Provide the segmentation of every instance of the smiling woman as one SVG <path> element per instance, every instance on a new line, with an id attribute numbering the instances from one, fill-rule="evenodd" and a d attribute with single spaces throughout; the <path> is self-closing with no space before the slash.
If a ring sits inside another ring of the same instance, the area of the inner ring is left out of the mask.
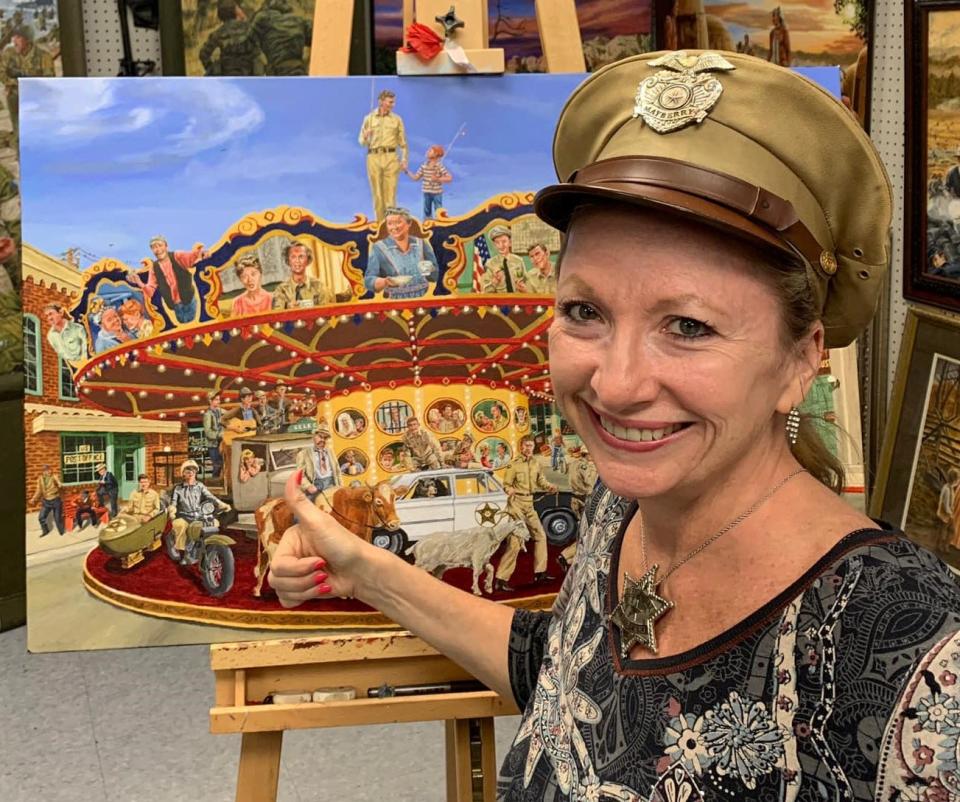
<path id="1" fill-rule="evenodd" d="M 817 376 L 824 348 L 849 345 L 870 321 L 884 277 L 892 203 L 888 178 L 872 145 L 852 114 L 833 97 L 789 70 L 739 53 L 660 53 L 621 61 L 591 76 L 569 99 L 557 125 L 553 155 L 560 182 L 539 192 L 537 215 L 566 234 L 550 341 L 552 387 L 563 415 L 583 441 L 601 479 L 584 509 L 574 561 L 552 612 L 508 611 L 456 592 L 394 558 L 360 544 L 288 486 L 301 526 L 287 531 L 273 562 L 271 582 L 285 606 L 341 594 L 364 600 L 430 642 L 502 694 L 512 694 L 525 714 L 503 766 L 498 789 L 503 800 L 620 799 L 755 800 L 924 798 L 960 785 L 955 755 L 960 737 L 960 697 L 951 680 L 960 672 L 960 592 L 947 567 L 896 532 L 850 508 L 838 495 L 844 472 L 820 442 L 817 428 L 797 410 Z M 534 491 L 546 484 L 528 441 L 508 468 L 508 513 L 521 520 Z M 936 708 L 950 723 L 917 713 Z"/>

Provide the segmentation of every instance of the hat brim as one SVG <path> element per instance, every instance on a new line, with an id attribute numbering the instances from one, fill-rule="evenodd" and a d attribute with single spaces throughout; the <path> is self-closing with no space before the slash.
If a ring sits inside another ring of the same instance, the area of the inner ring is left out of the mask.
<path id="1" fill-rule="evenodd" d="M 764 226 L 726 206 L 699 196 L 662 186 L 645 185 L 640 188 L 636 184 L 626 183 L 619 189 L 615 183 L 608 182 L 601 186 L 572 183 L 551 185 L 540 190 L 534 198 L 534 209 L 539 218 L 553 227 L 566 233 L 575 210 L 586 204 L 607 201 L 669 212 L 735 235 L 748 242 L 794 256 L 799 254 L 786 241 Z"/>

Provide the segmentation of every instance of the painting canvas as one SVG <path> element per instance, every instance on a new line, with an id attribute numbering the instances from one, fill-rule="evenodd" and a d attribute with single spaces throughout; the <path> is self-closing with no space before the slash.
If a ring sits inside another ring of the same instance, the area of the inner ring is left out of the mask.
<path id="1" fill-rule="evenodd" d="M 960 234 L 956 225 L 960 214 L 960 170 L 957 166 L 957 155 L 960 150 L 960 72 L 955 65 L 960 46 L 960 3 L 914 3 L 908 16 L 907 37 L 908 89 L 907 162 L 905 216 L 905 243 L 904 294 L 906 298 L 936 305 L 956 311 L 960 309 Z"/>
<path id="2" fill-rule="evenodd" d="M 259 75 L 275 75 L 280 76 L 307 75 L 316 0 L 180 0 L 183 36 L 183 53 L 186 75 L 248 76 Z"/>
<path id="3" fill-rule="evenodd" d="M 653 0 L 575 0 L 587 69 L 593 71 L 616 60 L 653 49 L 652 24 Z M 534 0 L 492 0 L 488 3 L 490 47 L 503 47 L 507 72 L 545 72 L 545 66 L 536 19 Z M 392 75 L 396 70 L 396 51 L 403 43 L 402 0 L 374 0 L 375 73 Z"/>
<path id="4" fill-rule="evenodd" d="M 21 225 L 19 187 L 19 167 L 17 155 L 19 100 L 17 78 L 21 76 L 62 74 L 61 60 L 60 27 L 57 5 L 53 2 L 25 4 L 14 0 L 0 0 L 0 76 L 3 86 L 0 96 L 0 266 L 0 392 L 18 391 L 22 380 L 23 356 L 19 294 L 20 276 L 19 254 Z"/>
<path id="5" fill-rule="evenodd" d="M 28 368 L 36 387 L 25 406 L 29 645 L 35 651 L 238 639 L 312 628 L 387 626 L 389 622 L 353 600 L 327 600 L 284 611 L 264 578 L 271 548 L 290 513 L 275 501 L 292 471 L 305 469 L 305 491 L 370 542 L 430 569 L 430 538 L 487 536 L 495 569 L 513 590 L 497 589 L 490 574 L 467 564 L 436 572 L 447 582 L 509 604 L 541 607 L 551 602 L 571 558 L 578 514 L 596 476 L 591 459 L 552 403 L 546 333 L 553 315 L 554 266 L 561 240 L 532 213 L 533 192 L 554 179 L 549 149 L 556 116 L 580 75 L 404 80 L 389 78 L 297 79 L 272 78 L 28 80 L 22 84 L 25 239 L 23 277 Z M 506 498 L 522 458 L 536 465 L 530 504 L 544 534 L 539 546 Z M 197 480 L 210 491 L 194 504 L 186 499 Z M 388 513 L 372 515 L 371 497 L 384 501 Z"/>
<path id="6" fill-rule="evenodd" d="M 872 16 L 872 0 L 802 0 L 791 2 L 776 0 L 747 0 L 733 3 L 714 0 L 661 0 L 657 5 L 657 49 L 705 49 L 743 52 L 789 67 L 840 65 L 843 70 L 843 98 L 867 128 L 869 118 L 870 65 L 868 49 Z"/>
<path id="7" fill-rule="evenodd" d="M 960 490 L 960 361 L 938 354 L 932 362 L 923 405 L 923 422 L 912 463 L 907 503 L 901 527 L 923 545 L 947 557 L 954 566 L 960 566 Z"/>

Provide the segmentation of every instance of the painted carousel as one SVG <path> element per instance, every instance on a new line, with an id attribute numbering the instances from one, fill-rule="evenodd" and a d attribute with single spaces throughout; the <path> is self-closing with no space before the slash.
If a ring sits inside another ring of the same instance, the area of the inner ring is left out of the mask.
<path id="1" fill-rule="evenodd" d="M 154 257 L 134 266 L 104 259 L 88 270 L 83 292 L 69 314 L 85 335 L 84 357 L 75 363 L 75 382 L 84 404 L 116 415 L 182 421 L 190 449 L 147 471 L 146 486 L 160 497 L 154 508 L 128 508 L 101 529 L 99 545 L 86 557 L 83 580 L 89 592 L 112 604 L 151 615 L 238 627 L 277 628 L 384 626 L 381 615 L 352 600 L 319 600 L 292 611 L 282 609 L 265 579 L 272 549 L 290 518 L 281 494 L 291 472 L 304 469 L 304 491 L 362 538 L 420 565 L 451 584 L 514 605 L 538 607 L 550 604 L 572 555 L 577 517 L 595 475 L 589 457 L 552 404 L 546 335 L 553 316 L 554 266 L 560 235 L 533 216 L 531 194 L 507 194 L 460 218 L 415 219 L 402 209 L 390 209 L 378 225 L 360 216 L 347 225 L 332 224 L 300 208 L 282 207 L 247 216 L 211 245 L 168 242 L 160 235 L 149 244 Z M 540 531 L 508 504 L 508 490 L 519 482 L 516 461 L 533 460 L 537 487 L 529 488 Z M 436 564 L 437 543 L 462 543 L 461 554 Z M 482 539 L 485 564 L 472 557 Z"/>

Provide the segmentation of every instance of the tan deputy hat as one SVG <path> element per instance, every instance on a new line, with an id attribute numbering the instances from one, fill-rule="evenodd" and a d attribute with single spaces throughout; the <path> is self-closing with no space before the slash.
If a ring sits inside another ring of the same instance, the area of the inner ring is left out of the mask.
<path id="1" fill-rule="evenodd" d="M 185 470 L 190 469 L 194 470 L 195 472 L 199 472 L 199 465 L 195 460 L 191 459 L 187 459 L 181 464 L 179 472 L 182 475 Z"/>
<path id="2" fill-rule="evenodd" d="M 674 211 L 804 259 L 820 303 L 828 348 L 850 344 L 872 317 L 887 266 L 892 204 L 890 181 L 874 147 L 852 113 L 825 90 L 795 72 L 743 54 L 689 51 L 644 54 L 613 63 L 590 76 L 568 100 L 557 124 L 553 153 L 557 175 L 563 183 L 543 189 L 534 200 L 539 217 L 564 231 L 576 206 L 592 199 L 606 198 Z"/>
<path id="3" fill-rule="evenodd" d="M 503 225 L 495 225 L 489 232 L 489 236 L 492 241 L 501 236 L 508 236 L 512 237 L 511 229 Z"/>

